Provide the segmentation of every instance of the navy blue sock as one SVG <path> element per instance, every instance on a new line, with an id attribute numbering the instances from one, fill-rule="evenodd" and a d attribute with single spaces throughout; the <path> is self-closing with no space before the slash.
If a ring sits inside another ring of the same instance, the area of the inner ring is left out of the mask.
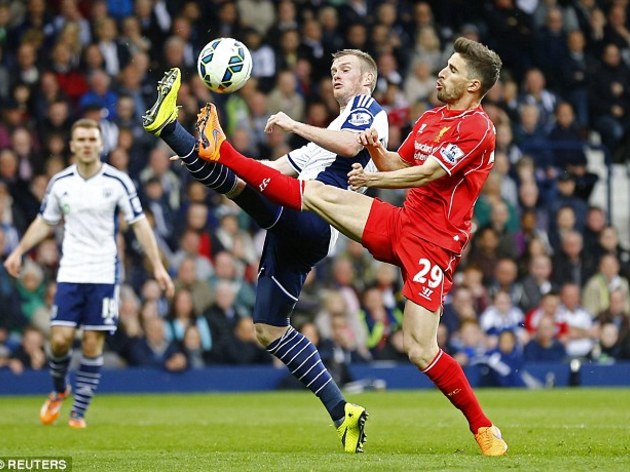
<path id="1" fill-rule="evenodd" d="M 195 137 L 184 129 L 178 121 L 167 125 L 162 131 L 160 136 L 173 150 L 178 155 L 193 177 L 205 186 L 223 194 L 227 193 L 234 189 L 237 181 L 237 177 L 231 170 L 224 166 L 217 163 L 212 163 L 199 158 L 197 150 L 197 145 Z"/>
<path id="2" fill-rule="evenodd" d="M 330 415 L 333 421 L 337 422 L 345 416 L 344 406 L 346 402 L 339 388 L 324 365 L 317 349 L 307 338 L 290 326 L 284 335 L 267 346 L 267 351 L 277 357 L 288 367 L 292 374 L 316 395 L 320 398 Z"/>
<path id="3" fill-rule="evenodd" d="M 76 388 L 74 394 L 74 402 L 71 412 L 78 416 L 84 416 L 86 411 L 90 404 L 96 390 L 100 382 L 101 374 L 101 369 L 103 365 L 103 355 L 92 358 L 83 355 L 81 361 L 76 380 Z"/>
<path id="4" fill-rule="evenodd" d="M 71 358 L 71 350 L 65 355 L 60 357 L 56 357 L 51 353 L 48 358 L 48 362 L 51 376 L 53 381 L 53 387 L 55 392 L 60 393 L 64 393 L 67 385 L 67 375 Z"/>
<path id="5" fill-rule="evenodd" d="M 283 208 L 267 199 L 253 189 L 248 184 L 240 194 L 232 198 L 233 201 L 254 219 L 259 226 L 264 229 L 271 229 L 277 222 L 282 214 Z"/>

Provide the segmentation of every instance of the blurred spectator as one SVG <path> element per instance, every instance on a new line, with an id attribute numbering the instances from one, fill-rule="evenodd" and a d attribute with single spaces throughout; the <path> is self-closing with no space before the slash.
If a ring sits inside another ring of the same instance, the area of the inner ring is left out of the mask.
<path id="1" fill-rule="evenodd" d="M 560 362 L 564 360 L 566 353 L 564 345 L 557 340 L 555 336 L 555 327 L 553 319 L 546 317 L 540 319 L 536 328 L 534 337 L 524 346 L 524 358 L 525 362 Z"/>
<path id="2" fill-rule="evenodd" d="M 608 44 L 613 44 L 618 47 L 623 59 L 627 64 L 630 60 L 630 30 L 628 29 L 627 14 L 627 3 L 613 3 L 608 10 L 607 15 L 607 23 L 604 29 L 604 42 Z"/>
<path id="3" fill-rule="evenodd" d="M 430 63 L 424 60 L 416 60 L 412 65 L 409 72 L 404 81 L 403 91 L 407 100 L 410 104 L 420 101 L 425 101 L 433 90 L 434 90 L 437 77 L 432 73 Z"/>
<path id="4" fill-rule="evenodd" d="M 604 254 L 615 254 L 620 266 L 619 274 L 627 279 L 630 277 L 630 251 L 621 245 L 617 228 L 610 225 L 602 227 L 597 243 L 589 248 L 589 257 L 585 258 L 585 262 L 590 263 L 588 268 L 592 270 L 589 275 L 593 275 L 597 269 L 597 263 Z"/>
<path id="5" fill-rule="evenodd" d="M 553 258 L 553 271 L 552 280 L 557 287 L 569 283 L 575 284 L 581 287 L 586 281 L 587 274 L 583 256 L 583 238 L 580 232 L 576 231 L 568 231 L 561 237 L 561 246 L 559 251 L 555 252 Z"/>
<path id="6" fill-rule="evenodd" d="M 201 340 L 201 344 L 203 351 L 211 351 L 213 344 L 213 336 L 208 321 L 205 317 L 197 315 L 194 310 L 192 295 L 188 289 L 181 288 L 176 291 L 171 303 L 171 309 L 168 317 L 166 321 L 166 338 L 169 342 L 175 341 L 181 344 L 184 342 L 184 338 L 186 331 L 189 326 L 196 326 Z"/>
<path id="7" fill-rule="evenodd" d="M 571 30 L 567 36 L 567 43 L 568 53 L 560 61 L 561 70 L 559 80 L 563 94 L 575 111 L 578 127 L 583 130 L 589 125 L 588 80 L 588 71 L 593 68 L 595 64 L 595 60 L 588 55 L 586 51 L 586 43 L 583 32 L 579 30 Z"/>
<path id="8" fill-rule="evenodd" d="M 209 351 L 203 349 L 202 340 L 198 327 L 195 325 L 189 325 L 185 331 L 181 346 L 182 351 L 186 357 L 188 369 L 200 369 L 211 363 L 212 361 Z"/>
<path id="9" fill-rule="evenodd" d="M 538 325 L 542 319 L 547 318 L 553 321 L 554 327 L 554 337 L 565 345 L 568 333 L 568 326 L 565 319 L 562 318 L 562 314 L 560 310 L 560 301 L 558 292 L 552 291 L 543 295 L 538 306 L 527 313 L 525 321 L 525 327 L 530 334 L 536 332 Z"/>
<path id="10" fill-rule="evenodd" d="M 257 342 L 254 323 L 250 316 L 244 316 L 237 319 L 230 340 L 224 344 L 223 360 L 229 364 L 271 364 L 273 360 L 272 356 Z"/>
<path id="11" fill-rule="evenodd" d="M 374 359 L 383 360 L 388 360 L 398 357 L 397 353 L 391 354 L 392 349 L 390 339 L 396 331 L 402 328 L 402 312 L 396 308 L 392 309 L 386 307 L 383 302 L 383 295 L 377 287 L 373 287 L 365 290 L 362 299 L 362 308 L 359 315 L 365 324 L 368 335 L 367 342 L 367 346 Z"/>
<path id="12" fill-rule="evenodd" d="M 275 87 L 270 93 L 268 97 L 268 111 L 272 114 L 282 111 L 295 120 L 302 121 L 304 116 L 305 106 L 304 99 L 296 92 L 296 80 L 294 74 L 289 70 L 283 70 L 278 73 Z"/>
<path id="13" fill-rule="evenodd" d="M 563 12 L 555 6 L 548 7 L 544 15 L 544 24 L 539 26 L 536 36 L 536 43 L 534 47 L 534 54 L 535 62 L 548 79 L 549 88 L 558 91 L 560 83 L 562 60 L 567 56 L 566 33 L 564 22 Z"/>
<path id="14" fill-rule="evenodd" d="M 238 263 L 233 254 L 227 251 L 221 251 L 214 257 L 214 264 L 215 272 L 210 278 L 209 282 L 217 291 L 217 303 L 218 301 L 218 286 L 220 282 L 225 282 L 231 285 L 234 291 L 236 297 L 234 302 L 237 309 L 245 313 L 251 313 L 255 302 L 255 292 L 254 288 L 248 281 L 244 279 L 244 267 Z"/>
<path id="15" fill-rule="evenodd" d="M 474 263 L 469 263 L 464 267 L 461 280 L 461 286 L 467 288 L 470 292 L 473 299 L 473 305 L 475 313 L 480 314 L 490 303 L 490 297 L 487 289 L 483 282 L 483 272 L 479 266 Z"/>
<path id="16" fill-rule="evenodd" d="M 267 93 L 273 88 L 273 80 L 276 74 L 276 57 L 273 49 L 266 41 L 264 36 L 256 29 L 252 27 L 244 30 L 243 41 L 250 51 L 252 58 L 252 76 L 258 79 L 259 89 L 263 92 Z"/>
<path id="17" fill-rule="evenodd" d="M 595 247 L 599 242 L 600 236 L 602 231 L 607 224 L 607 219 L 605 211 L 601 208 L 596 206 L 590 206 L 587 211 L 585 226 L 583 233 L 584 237 L 584 246 L 590 248 Z"/>
<path id="18" fill-rule="evenodd" d="M 460 365 L 464 366 L 473 364 L 479 361 L 484 356 L 487 349 L 486 340 L 484 333 L 476 320 L 467 320 L 462 323 L 458 332 L 452 336 L 452 344 L 454 351 L 454 357 Z"/>
<path id="19" fill-rule="evenodd" d="M 137 17 L 129 15 L 122 18 L 121 25 L 121 39 L 123 43 L 127 45 L 130 54 L 132 55 L 138 52 L 150 53 L 152 45 L 151 41 L 148 37 L 143 36 L 139 19 Z"/>
<path id="20" fill-rule="evenodd" d="M 513 259 L 504 257 L 498 260 L 495 269 L 494 275 L 490 286 L 488 287 L 489 293 L 493 298 L 499 292 L 504 292 L 508 294 L 513 305 L 519 306 L 523 297 L 523 289 L 522 285 L 518 279 L 518 266 Z"/>
<path id="21" fill-rule="evenodd" d="M 20 304 L 23 315 L 30 321 L 34 315 L 35 311 L 45 306 L 44 298 L 45 292 L 44 274 L 40 266 L 34 262 L 26 260 L 22 268 L 17 284 L 17 290 L 20 297 Z"/>
<path id="22" fill-rule="evenodd" d="M 585 310 L 580 304 L 581 298 L 581 293 L 580 286 L 574 283 L 567 283 L 561 287 L 560 298 L 561 303 L 559 317 L 565 321 L 568 327 L 568 333 L 567 340 L 565 344 L 567 355 L 572 358 L 579 357 L 585 357 L 589 355 L 594 346 L 593 339 L 594 335 L 593 324 L 593 315 Z"/>
<path id="23" fill-rule="evenodd" d="M 41 370 L 47 367 L 47 360 L 44 348 L 44 334 L 36 328 L 31 326 L 27 326 L 22 333 L 22 341 L 20 345 L 12 355 L 8 363 L 9 369 L 15 374 L 20 374 L 25 370 Z"/>
<path id="24" fill-rule="evenodd" d="M 630 70 L 621 60 L 619 48 L 614 44 L 609 43 L 604 47 L 601 58 L 602 65 L 593 74 L 590 80 L 589 93 L 589 107 L 591 114 L 591 122 L 594 129 L 600 133 L 602 142 L 615 157 L 619 158 L 620 145 L 628 128 L 627 120 L 630 107 Z"/>
<path id="25" fill-rule="evenodd" d="M 616 255 L 612 254 L 605 254 L 600 259 L 598 272 L 589 279 L 585 284 L 583 293 L 584 307 L 588 312 L 594 315 L 603 311 L 609 308 L 610 300 L 610 293 L 615 290 L 619 290 L 623 292 L 626 301 L 625 310 L 630 313 L 630 292 L 628 280 L 619 275 L 620 265 Z"/>
<path id="26" fill-rule="evenodd" d="M 215 301 L 206 311 L 203 315 L 207 321 L 213 336 L 214 341 L 212 347 L 213 353 L 213 357 L 221 361 L 226 350 L 226 344 L 230 342 L 236 325 L 239 319 L 244 316 L 248 316 L 248 314 L 240 310 L 235 303 L 236 297 L 236 292 L 234 287 L 229 281 L 221 280 L 216 284 L 215 291 Z"/>
<path id="27" fill-rule="evenodd" d="M 541 254 L 533 257 L 529 264 L 528 271 L 522 281 L 524 294 L 520 308 L 526 313 L 530 310 L 538 306 L 544 295 L 549 293 L 556 288 L 551 280 L 552 264 L 548 255 Z"/>
<path id="28" fill-rule="evenodd" d="M 201 258 L 193 256 L 186 256 L 181 262 L 177 269 L 177 275 L 174 281 L 176 290 L 185 289 L 190 292 L 192 299 L 193 309 L 196 316 L 201 314 L 214 302 L 214 295 L 210 287 L 206 281 L 198 278 L 196 268 L 196 262 Z"/>
<path id="29" fill-rule="evenodd" d="M 516 6 L 515 0 L 495 0 L 486 2 L 484 15 L 488 29 L 487 34 L 489 47 L 496 51 L 502 59 L 506 70 L 511 72 L 517 81 L 521 81 L 527 69 L 532 65 L 532 47 L 534 43 L 534 24 L 531 16 Z"/>
<path id="30" fill-rule="evenodd" d="M 350 312 L 348 306 L 346 299 L 340 291 L 336 290 L 325 291 L 323 303 L 323 309 L 316 315 L 315 322 L 322 336 L 328 338 L 332 338 L 332 332 L 333 318 L 338 317 L 343 317 L 346 321 L 347 333 L 351 342 L 357 349 L 363 357 L 369 357 L 369 352 L 367 348 L 367 330 L 365 325 L 358 315 L 358 312 Z"/>
<path id="31" fill-rule="evenodd" d="M 504 387 L 523 387 L 527 385 L 524 379 L 526 373 L 524 370 L 524 358 L 521 346 L 518 342 L 517 336 L 513 331 L 506 329 L 499 333 L 496 348 L 489 350 L 481 363 L 488 370 L 482 369 L 482 377 L 480 382 L 485 386 Z"/>
<path id="32" fill-rule="evenodd" d="M 467 287 L 460 286 L 450 293 L 453 295 L 445 301 L 443 312 L 439 322 L 446 327 L 448 337 L 450 338 L 451 334 L 459 330 L 461 324 L 468 320 L 477 320 L 477 314 L 475 310 L 471 292 Z"/>
<path id="33" fill-rule="evenodd" d="M 528 335 L 523 327 L 524 321 L 524 317 L 523 313 L 518 307 L 514 306 L 509 294 L 503 291 L 499 291 L 495 294 L 492 305 L 482 312 L 479 318 L 479 323 L 481 328 L 487 335 L 487 343 L 488 347 L 492 348 L 496 347 L 498 342 L 500 333 L 505 330 L 509 330 L 516 335 L 518 340 L 521 345 L 528 341 Z"/>
<path id="34" fill-rule="evenodd" d="M 498 251 L 500 240 L 496 230 L 491 227 L 488 226 L 480 228 L 475 235 L 469 257 L 469 262 L 482 270 L 482 279 L 484 284 L 489 284 L 492 279 L 499 256 Z"/>
<path id="35" fill-rule="evenodd" d="M 95 22 L 95 42 L 97 43 L 105 61 L 105 70 L 110 77 L 115 77 L 128 62 L 131 55 L 129 49 L 125 43 L 121 42 L 118 38 L 119 34 L 116 22 L 112 17 L 104 17 L 102 18 L 97 18 Z"/>
<path id="36" fill-rule="evenodd" d="M 557 252 L 561 250 L 563 238 L 567 234 L 575 231 L 580 232 L 578 225 L 577 216 L 574 209 L 570 205 L 565 205 L 558 208 L 556 212 L 554 213 L 549 235 L 552 251 Z"/>
<path id="37" fill-rule="evenodd" d="M 514 141 L 518 145 L 521 152 L 533 155 L 536 168 L 544 170 L 552 165 L 553 161 L 553 154 L 548 148 L 547 131 L 543 124 L 539 107 L 533 103 L 524 103 L 520 106 L 519 113 L 519 119 L 515 126 L 514 135 Z M 553 104 L 548 105 L 553 107 Z"/>
<path id="38" fill-rule="evenodd" d="M 318 80 L 324 77 L 328 77 L 329 73 L 327 69 L 330 62 L 330 53 L 337 51 L 329 51 L 324 50 L 322 28 L 318 21 L 314 19 L 305 19 L 301 28 L 301 38 L 300 45 L 298 49 L 298 54 L 301 59 L 306 59 L 306 62 L 309 63 L 312 69 L 312 76 L 314 80 Z"/>
<path id="39" fill-rule="evenodd" d="M 129 355 L 129 364 L 133 366 L 142 367 L 146 367 L 161 368 L 171 372 L 177 372 L 185 370 L 187 366 L 186 354 L 182 353 L 176 342 L 169 342 L 167 338 L 163 320 L 155 316 L 151 316 L 143 320 L 143 324 L 145 336 L 139 339 L 131 348 Z"/>
<path id="40" fill-rule="evenodd" d="M 214 269 L 209 258 L 199 253 L 200 243 L 200 235 L 195 231 L 191 229 L 186 229 L 181 235 L 178 246 L 179 248 L 172 257 L 169 265 L 178 272 L 181 265 L 185 259 L 190 259 L 194 260 L 195 266 L 195 278 L 201 281 L 206 281 L 213 275 Z"/>
<path id="41" fill-rule="evenodd" d="M 317 17 L 318 21 L 322 27 L 322 43 L 324 48 L 327 53 L 335 52 L 343 48 L 343 38 L 340 32 L 339 25 L 339 19 L 338 10 L 332 5 L 322 5 L 317 12 Z"/>

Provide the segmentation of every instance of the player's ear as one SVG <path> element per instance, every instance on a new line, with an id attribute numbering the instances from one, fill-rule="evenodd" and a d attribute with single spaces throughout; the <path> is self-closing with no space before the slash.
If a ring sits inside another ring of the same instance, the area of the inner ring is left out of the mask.
<path id="1" fill-rule="evenodd" d="M 481 84 L 480 80 L 476 79 L 474 79 L 469 82 L 467 89 L 469 93 L 478 93 L 481 89 Z"/>
<path id="2" fill-rule="evenodd" d="M 370 72 L 366 72 L 364 75 L 363 85 L 367 87 L 371 88 L 371 87 L 375 80 L 374 74 Z"/>

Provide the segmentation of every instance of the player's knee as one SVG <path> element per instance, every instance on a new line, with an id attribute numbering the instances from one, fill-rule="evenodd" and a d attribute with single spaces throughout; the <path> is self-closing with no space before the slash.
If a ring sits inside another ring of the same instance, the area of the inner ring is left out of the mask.
<path id="1" fill-rule="evenodd" d="M 56 357 L 64 356 L 70 349 L 72 339 L 67 337 L 62 333 L 51 333 L 50 345 L 51 353 Z"/>
<path id="2" fill-rule="evenodd" d="M 405 347 L 407 355 L 411 363 L 419 368 L 423 369 L 427 367 L 436 355 L 438 350 L 437 346 L 424 346 L 416 342 L 414 342 Z"/>
<path id="3" fill-rule="evenodd" d="M 306 181 L 303 193 L 303 206 L 307 209 L 313 208 L 317 206 L 317 202 L 325 200 L 326 196 L 326 186 L 321 182 L 314 180 Z"/>
<path id="4" fill-rule="evenodd" d="M 273 326 L 263 323 L 255 323 L 255 327 L 256 335 L 258 341 L 262 346 L 266 347 L 274 341 L 283 335 L 286 331 L 288 327 L 279 327 Z"/>

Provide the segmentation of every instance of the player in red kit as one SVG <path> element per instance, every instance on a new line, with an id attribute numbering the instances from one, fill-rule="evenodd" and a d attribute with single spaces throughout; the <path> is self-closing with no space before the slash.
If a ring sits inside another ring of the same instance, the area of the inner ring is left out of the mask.
<path id="1" fill-rule="evenodd" d="M 494 126 L 480 105 L 481 100 L 498 79 L 502 63 L 498 55 L 481 44 L 461 37 L 454 42 L 455 51 L 439 74 L 436 86 L 439 99 L 446 105 L 424 113 L 397 152 L 389 152 L 382 145 L 376 132 L 372 129 L 360 133 L 357 139 L 369 152 L 380 172 L 369 173 L 356 163 L 348 175 L 349 187 L 410 188 L 402 208 L 366 196 L 320 183 L 295 180 L 241 155 L 226 141 L 213 106 L 209 105 L 199 114 L 200 157 L 228 166 L 248 183 L 270 199 L 288 207 L 315 212 L 350 238 L 360 242 L 378 259 L 401 267 L 404 281 L 403 293 L 407 298 L 403 322 L 404 346 L 410 361 L 431 379 L 442 392 L 465 416 L 483 454 L 490 456 L 504 456 L 508 447 L 499 430 L 485 415 L 463 371 L 454 359 L 438 347 L 437 334 L 443 299 L 451 287 L 454 272 L 463 249 L 470 239 L 473 208 L 492 166 L 495 141 Z M 268 132 L 277 127 L 287 131 L 282 123 L 269 121 Z"/>

